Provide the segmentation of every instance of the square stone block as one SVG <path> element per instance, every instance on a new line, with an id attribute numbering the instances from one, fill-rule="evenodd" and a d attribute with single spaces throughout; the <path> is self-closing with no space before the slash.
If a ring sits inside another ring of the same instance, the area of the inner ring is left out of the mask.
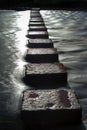
<path id="1" fill-rule="evenodd" d="M 40 13 L 32 13 L 31 15 L 30 13 L 30 18 L 33 18 L 42 17 Z"/>
<path id="2" fill-rule="evenodd" d="M 31 10 L 30 14 L 40 14 L 40 11 L 34 11 L 32 12 Z"/>
<path id="3" fill-rule="evenodd" d="M 35 12 L 40 12 L 40 8 L 32 8 L 30 11 L 30 13 Z"/>
<path id="4" fill-rule="evenodd" d="M 30 22 L 43 22 L 43 18 L 35 17 L 37 18 L 32 18 L 31 17 Z"/>
<path id="5" fill-rule="evenodd" d="M 29 39 L 28 42 L 27 46 L 30 48 L 53 48 L 53 44 L 51 39 Z"/>
<path id="6" fill-rule="evenodd" d="M 41 11 L 37 10 L 31 10 L 30 13 L 39 13 Z"/>
<path id="7" fill-rule="evenodd" d="M 80 123 L 82 118 L 82 110 L 77 98 L 73 90 L 69 89 L 61 88 L 62 89 L 42 90 L 28 90 L 24 91 L 22 99 L 21 112 L 21 116 L 25 123 L 32 126 L 38 125 L 38 126 L 42 125 L 41 126 L 47 125 L 49 126 L 63 124 L 61 125 L 68 124 L 68 125 L 73 124 Z"/>
<path id="8" fill-rule="evenodd" d="M 42 38 L 43 39 L 47 39 L 49 36 L 47 31 L 29 31 L 28 35 L 26 36 L 29 38 L 34 39 L 38 38 L 37 39 L 39 38 L 40 40 Z"/>
<path id="9" fill-rule="evenodd" d="M 34 12 L 32 12 L 31 11 L 30 16 L 39 16 L 37 15 L 41 16 L 40 12 L 38 11 Z"/>
<path id="10" fill-rule="evenodd" d="M 29 31 L 47 31 L 47 28 L 44 26 L 29 26 Z"/>
<path id="11" fill-rule="evenodd" d="M 51 86 L 53 87 L 61 84 L 62 85 L 66 85 L 67 83 L 67 72 L 66 72 L 63 64 L 59 63 L 36 63 L 38 64 L 34 63 L 30 63 L 26 65 L 25 66 L 24 73 L 24 77 L 23 79 L 26 84 L 40 88 L 38 87 L 42 86 L 44 87 Z"/>
<path id="12" fill-rule="evenodd" d="M 45 26 L 44 22 L 31 22 L 30 20 L 29 25 L 30 26 Z"/>
<path id="13" fill-rule="evenodd" d="M 58 53 L 56 48 L 51 48 L 47 49 L 49 48 L 45 49 L 42 48 L 38 49 L 29 49 L 28 48 L 27 53 L 25 57 L 28 62 L 35 63 L 48 63 L 57 62 L 58 60 Z"/>

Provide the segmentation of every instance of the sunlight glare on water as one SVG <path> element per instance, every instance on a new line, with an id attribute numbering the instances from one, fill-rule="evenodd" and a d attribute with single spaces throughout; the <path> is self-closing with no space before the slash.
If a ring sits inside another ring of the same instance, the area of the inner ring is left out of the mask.
<path id="1" fill-rule="evenodd" d="M 18 12 L 19 17 L 20 18 L 16 19 L 16 24 L 19 29 L 19 30 L 20 31 L 16 32 L 16 36 L 17 42 L 15 43 L 17 51 L 17 54 L 18 58 L 15 62 L 17 66 L 15 69 L 14 73 L 16 80 L 18 78 L 19 80 L 21 76 L 22 79 L 23 69 L 23 68 L 26 63 L 24 59 L 24 56 L 26 52 L 27 47 L 26 46 L 27 37 L 26 36 L 28 28 L 29 21 L 30 15 L 30 11 L 26 11 L 24 12 Z M 21 84 L 21 79 L 20 81 L 21 86 L 22 88 L 23 84 Z"/>
<path id="2" fill-rule="evenodd" d="M 23 55 L 26 49 L 26 45 L 25 47 L 26 43 L 26 38 L 27 40 L 26 36 L 28 28 L 29 21 L 30 15 L 29 16 L 30 12 L 31 11 L 28 11 L 21 13 L 19 11 L 18 15 L 20 15 L 18 19 L 16 21 L 17 26 L 19 27 L 19 31 L 16 33 L 16 37 L 18 41 L 16 45 L 16 46 Z"/>

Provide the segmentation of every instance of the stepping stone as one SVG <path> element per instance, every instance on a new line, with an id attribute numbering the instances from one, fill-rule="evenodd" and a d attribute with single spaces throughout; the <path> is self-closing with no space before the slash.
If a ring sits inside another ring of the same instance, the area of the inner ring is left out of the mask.
<path id="1" fill-rule="evenodd" d="M 31 10 L 30 13 L 40 13 L 40 10 Z"/>
<path id="2" fill-rule="evenodd" d="M 24 78 L 23 79 L 25 83 L 36 87 L 42 87 L 42 86 L 44 87 L 51 86 L 53 87 L 61 84 L 62 85 L 68 84 L 67 83 L 67 73 L 64 68 L 63 64 L 56 62 L 58 63 L 36 63 L 38 64 L 34 63 L 32 63 L 34 64 L 30 63 L 25 66 L 24 74 Z"/>
<path id="3" fill-rule="evenodd" d="M 69 89 L 61 88 L 61 89 L 37 90 L 27 90 L 23 92 L 21 110 L 21 116 L 24 121 L 27 125 L 31 125 L 31 127 L 40 126 L 46 126 L 47 129 L 47 125 L 48 126 L 52 127 L 51 126 L 68 124 L 68 125 L 73 124 L 80 123 L 82 118 L 82 110 L 79 103 L 77 98 L 73 90 Z"/>
<path id="4" fill-rule="evenodd" d="M 47 39 L 49 36 L 47 31 L 29 31 L 28 35 L 26 36 L 29 38 L 33 39 L 40 38 L 41 39 L 42 38 Z"/>
<path id="5" fill-rule="evenodd" d="M 29 26 L 45 26 L 44 22 L 29 22 Z"/>
<path id="6" fill-rule="evenodd" d="M 32 8 L 31 11 L 40 11 L 40 8 Z"/>
<path id="7" fill-rule="evenodd" d="M 36 18 L 32 18 L 31 17 L 30 22 L 43 22 L 43 18 L 39 18 L 37 17 Z"/>
<path id="8" fill-rule="evenodd" d="M 47 31 L 47 28 L 44 26 L 29 26 L 29 30 L 32 31 Z"/>
<path id="9" fill-rule="evenodd" d="M 31 11 L 30 14 L 40 14 L 40 11 Z"/>
<path id="10" fill-rule="evenodd" d="M 48 63 L 57 62 L 58 60 L 58 53 L 56 48 L 43 49 L 41 48 L 39 49 L 29 49 L 28 48 L 27 53 L 25 57 L 28 62 L 35 63 Z"/>
<path id="11" fill-rule="evenodd" d="M 30 14 L 36 14 L 34 13 L 40 14 L 40 11 L 36 10 L 38 11 L 31 11 Z"/>
<path id="12" fill-rule="evenodd" d="M 28 42 L 27 46 L 30 48 L 53 48 L 53 44 L 51 39 L 29 39 Z"/>
<path id="13" fill-rule="evenodd" d="M 33 13 L 31 14 L 30 15 L 31 18 L 41 17 L 41 14 L 39 13 Z"/>
<path id="14" fill-rule="evenodd" d="M 40 14 L 40 11 L 32 11 L 34 12 L 30 12 L 30 15 L 36 14 Z"/>

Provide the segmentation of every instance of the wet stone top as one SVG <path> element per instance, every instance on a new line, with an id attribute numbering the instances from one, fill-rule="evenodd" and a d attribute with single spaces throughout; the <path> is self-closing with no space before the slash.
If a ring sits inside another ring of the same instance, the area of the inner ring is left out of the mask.
<path id="1" fill-rule="evenodd" d="M 38 26 L 40 27 L 36 26 L 31 26 L 28 28 L 32 29 L 36 29 L 41 28 L 39 29 L 47 28 L 44 26 Z"/>
<path id="2" fill-rule="evenodd" d="M 31 10 L 32 11 L 40 11 L 40 8 L 38 6 L 37 8 L 35 7 L 36 8 L 32 7 Z"/>
<path id="3" fill-rule="evenodd" d="M 47 49 L 43 49 L 42 48 L 38 49 L 29 49 L 27 50 L 27 54 L 35 55 L 40 54 L 40 55 L 43 54 L 58 54 L 57 49 L 56 48 L 52 48 L 51 50 L 51 48 Z"/>
<path id="4" fill-rule="evenodd" d="M 34 64 L 30 63 L 26 65 L 25 68 L 25 73 L 26 75 L 31 74 L 52 74 L 65 73 L 66 72 L 64 68 L 63 64 L 59 63 L 43 63 L 35 64 L 37 63 Z"/>
<path id="5" fill-rule="evenodd" d="M 39 13 L 41 11 L 37 10 L 31 10 L 30 13 Z"/>
<path id="6" fill-rule="evenodd" d="M 43 19 L 42 18 L 34 19 L 32 19 L 31 17 L 30 22 L 43 22 Z"/>
<path id="7" fill-rule="evenodd" d="M 47 44 L 48 43 L 52 43 L 52 40 L 50 39 L 29 39 L 29 43 L 42 43 Z"/>
<path id="8" fill-rule="evenodd" d="M 73 90 L 69 89 L 61 88 L 63 89 L 55 89 L 51 90 L 53 89 L 49 90 L 51 89 L 47 90 L 28 90 L 23 93 L 22 111 L 23 110 L 33 111 L 42 110 L 49 110 L 47 109 L 51 110 L 66 109 L 80 109 L 80 106 Z"/>
<path id="9" fill-rule="evenodd" d="M 31 18 L 30 21 L 32 21 L 43 20 L 42 16 L 41 18 L 39 17 L 33 17 L 35 18 Z"/>
<path id="10" fill-rule="evenodd" d="M 36 17 L 31 17 L 29 21 L 30 22 L 43 22 L 43 20 L 42 16 L 38 16 Z"/>
<path id="11" fill-rule="evenodd" d="M 47 31 L 29 31 L 29 35 L 48 35 Z"/>
<path id="12" fill-rule="evenodd" d="M 47 28 L 44 26 L 29 26 L 29 28 L 28 32 L 31 31 L 47 31 Z"/>
<path id="13" fill-rule="evenodd" d="M 30 14 L 40 14 L 40 11 L 31 11 Z"/>
<path id="14" fill-rule="evenodd" d="M 33 17 L 37 17 L 42 15 L 38 12 L 34 13 L 31 13 L 30 16 Z"/>
<path id="15" fill-rule="evenodd" d="M 37 10 L 31 10 L 30 13 L 31 14 L 39 13 L 40 15 L 40 11 L 39 10 L 35 11 Z"/>
<path id="16" fill-rule="evenodd" d="M 29 22 L 29 25 L 32 25 L 30 24 L 35 25 L 33 24 L 37 25 L 35 24 L 40 25 L 44 25 L 44 24 L 43 20 L 42 22 Z"/>

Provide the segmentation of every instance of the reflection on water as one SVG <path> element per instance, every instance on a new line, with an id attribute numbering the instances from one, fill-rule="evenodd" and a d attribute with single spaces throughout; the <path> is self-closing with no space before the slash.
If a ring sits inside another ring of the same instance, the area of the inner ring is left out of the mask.
<path id="1" fill-rule="evenodd" d="M 23 60 L 23 55 L 25 50 L 26 38 L 25 36 L 29 19 L 29 11 L 24 12 L 8 11 L 0 11 L 0 49 L 1 47 L 0 54 L 0 130 L 3 130 L 7 128 L 16 130 L 21 129 L 22 129 L 20 123 L 20 122 L 17 117 L 17 113 L 19 113 L 18 107 L 19 105 L 19 98 L 21 93 L 26 87 L 21 81 L 21 72 L 25 63 Z"/>
<path id="2" fill-rule="evenodd" d="M 85 84 L 87 83 L 86 78 L 87 80 L 87 61 L 86 63 L 87 55 L 87 37 L 86 39 L 87 33 L 87 12 L 76 11 L 48 11 L 45 15 L 46 11 L 42 11 L 43 16 L 45 20 L 46 26 L 47 24 L 49 35 L 50 33 L 50 38 L 52 38 L 55 45 L 58 49 L 58 51 L 60 55 L 60 61 L 64 63 L 67 68 L 67 70 L 69 73 L 69 77 L 68 77 L 71 84 L 72 82 L 77 83 L 83 81 L 83 84 Z M 54 16 L 55 12 L 56 12 L 55 18 Z M 50 19 L 48 24 L 48 19 Z M 72 85 L 71 86 L 72 88 Z"/>
<path id="3" fill-rule="evenodd" d="M 26 63 L 24 59 L 24 55 L 26 50 L 26 42 L 27 38 L 25 36 L 27 32 L 28 28 L 28 24 L 30 15 L 30 11 L 18 11 L 20 12 L 14 11 L 2 11 L 1 9 L 0 14 L 0 49 L 1 47 L 0 54 L 0 130 L 3 130 L 7 128 L 15 130 L 24 130 L 24 129 L 20 120 L 18 117 L 20 111 L 19 110 L 19 102 L 22 91 L 28 88 L 30 88 L 22 82 L 22 77 L 23 67 Z M 68 77 L 69 83 L 71 88 L 74 89 L 81 103 L 83 110 L 83 119 L 84 119 L 83 123 L 84 127 L 82 126 L 77 127 L 61 128 L 64 129 L 72 129 L 77 129 L 82 130 L 87 129 L 87 43 L 87 37 L 86 39 L 87 33 L 87 12 L 77 11 L 54 11 L 50 10 L 52 11 L 41 11 L 42 14 L 50 36 L 54 43 L 54 46 L 58 49 L 60 62 L 64 63 L 64 64 L 68 72 Z"/>

